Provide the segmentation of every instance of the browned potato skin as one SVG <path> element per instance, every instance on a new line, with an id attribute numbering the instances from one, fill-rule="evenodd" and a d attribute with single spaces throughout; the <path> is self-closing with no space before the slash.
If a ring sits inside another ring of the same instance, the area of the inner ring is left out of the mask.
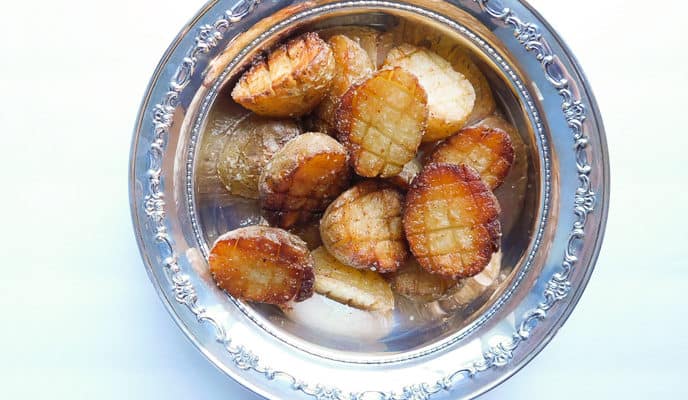
<path id="1" fill-rule="evenodd" d="M 514 151 L 510 137 L 507 133 L 501 130 L 484 127 L 472 127 L 463 129 L 437 147 L 429 158 L 429 163 L 447 163 L 459 165 L 464 164 L 471 166 L 477 171 L 490 190 L 494 190 L 503 183 L 514 161 Z"/>
<path id="2" fill-rule="evenodd" d="M 368 270 L 360 270 L 342 264 L 323 247 L 319 247 L 312 252 L 314 261 L 315 281 L 314 291 L 341 303 L 364 310 L 385 312 L 393 310 L 395 302 L 389 283 L 378 273 Z"/>
<path id="3" fill-rule="evenodd" d="M 228 131 L 229 137 L 219 157 L 217 165 L 217 172 L 226 189 L 232 194 L 253 199 L 259 199 L 258 183 L 261 172 L 267 163 L 282 146 L 301 133 L 297 124 L 291 119 L 271 119 L 252 114 L 240 122 Z"/>
<path id="4" fill-rule="evenodd" d="M 375 68 L 381 67 L 384 62 L 388 52 L 394 45 L 394 36 L 390 33 L 380 31 L 371 27 L 350 25 L 352 26 L 343 26 L 324 29 L 318 32 L 321 37 L 326 40 L 336 35 L 343 35 L 353 40 L 359 44 L 363 50 L 367 53 Z"/>
<path id="5" fill-rule="evenodd" d="M 261 204 L 270 223 L 286 229 L 315 220 L 336 197 L 347 188 L 350 178 L 350 170 L 347 150 L 333 138 L 321 133 L 305 133 L 289 142 L 273 156 L 264 169 L 260 177 L 259 188 Z"/>
<path id="6" fill-rule="evenodd" d="M 231 231 L 219 237 L 211 250 L 209 258 L 210 271 L 218 286 L 237 299 L 279 305 L 283 305 L 292 300 L 299 302 L 312 296 L 314 283 L 313 260 L 304 242 L 297 237 L 281 229 L 262 226 L 250 226 Z"/>
<path id="7" fill-rule="evenodd" d="M 463 164 L 459 166 L 451 164 L 429 164 L 414 181 L 407 195 L 403 221 L 406 236 L 412 252 L 422 267 L 428 272 L 454 279 L 471 277 L 481 272 L 489 262 L 493 252 L 498 251 L 501 232 L 498 218 L 500 211 L 499 205 L 495 197 L 474 169 Z"/>
<path id="8" fill-rule="evenodd" d="M 430 27 L 405 20 L 401 20 L 398 26 L 394 28 L 393 34 L 397 43 L 407 42 L 412 44 L 430 49 L 448 61 L 456 71 L 462 74 L 471 82 L 476 94 L 476 99 L 472 113 L 468 118 L 468 125 L 481 120 L 494 113 L 496 109 L 496 103 L 489 82 L 478 66 L 472 60 L 468 51 L 459 43 Z"/>
<path id="9" fill-rule="evenodd" d="M 336 135 L 335 123 L 336 111 L 341 98 L 351 86 L 358 83 L 371 75 L 375 68 L 367 54 L 357 42 L 343 35 L 334 35 L 326 41 L 331 47 L 334 55 L 335 63 L 335 75 L 329 91 L 327 95 L 317 108 L 315 112 L 315 123 L 314 127 L 319 131 L 332 135 Z"/>
<path id="10" fill-rule="evenodd" d="M 414 159 L 427 125 L 427 96 L 415 77 L 401 68 L 381 70 L 365 81 L 350 88 L 342 98 L 336 114 L 336 124 L 339 141 L 345 144 L 351 156 L 356 173 L 364 177 L 380 177 L 385 178 L 397 175 L 402 171 L 405 164 Z"/>
<path id="11" fill-rule="evenodd" d="M 453 279 L 443 277 L 439 275 L 431 274 L 425 271 L 416 260 L 412 258 L 398 271 L 388 276 L 392 289 L 397 293 L 413 301 L 423 303 L 427 303 L 435 301 L 443 297 L 449 290 L 457 285 L 457 281 Z"/>
<path id="12" fill-rule="evenodd" d="M 323 244 L 334 257 L 344 264 L 359 269 L 370 269 L 383 273 L 394 272 L 401 266 L 408 256 L 408 251 L 403 236 L 401 221 L 403 195 L 387 184 L 375 181 L 365 181 L 355 186 L 342 194 L 329 206 L 321 220 L 320 227 Z"/>
<path id="13" fill-rule="evenodd" d="M 329 45 L 319 38 L 317 34 L 311 32 L 298 37 L 277 48 L 267 56 L 267 60 L 259 59 L 241 77 L 231 93 L 234 100 L 246 108 L 260 115 L 271 117 L 297 117 L 309 113 L 320 103 L 327 93 L 335 72 L 335 61 Z"/>

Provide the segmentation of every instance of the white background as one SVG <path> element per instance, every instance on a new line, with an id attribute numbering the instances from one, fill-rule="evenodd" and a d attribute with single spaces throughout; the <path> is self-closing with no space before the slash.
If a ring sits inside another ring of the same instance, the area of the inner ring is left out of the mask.
<path id="1" fill-rule="evenodd" d="M 147 278 L 132 234 L 127 193 L 128 154 L 135 116 L 147 82 L 163 52 L 183 24 L 204 4 L 202 0 L 123 0 L 115 1 L 4 1 L 0 11 L 0 208 L 0 398 L 207 399 L 256 399 L 210 365 L 181 334 L 167 314 Z M 550 345 L 517 376 L 487 395 L 485 399 L 688 398 L 688 329 L 686 305 L 688 270 L 685 254 L 687 245 L 688 120 L 688 43 L 685 1 L 535 0 L 531 1 L 556 28 L 576 53 L 596 93 L 606 125 L 612 169 L 612 200 L 605 243 L 595 273 L 577 309 Z"/>

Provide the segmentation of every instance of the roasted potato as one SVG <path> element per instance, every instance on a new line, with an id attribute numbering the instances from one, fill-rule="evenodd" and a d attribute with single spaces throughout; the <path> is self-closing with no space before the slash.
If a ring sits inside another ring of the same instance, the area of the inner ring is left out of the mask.
<path id="1" fill-rule="evenodd" d="M 363 50 L 367 53 L 375 68 L 379 68 L 383 64 L 387 54 L 394 45 L 394 38 L 392 34 L 380 31 L 370 27 L 349 25 L 351 26 L 342 26 L 324 29 L 318 32 L 321 37 L 326 40 L 336 35 L 343 35 L 353 40 L 359 44 Z"/>
<path id="2" fill-rule="evenodd" d="M 472 127 L 463 129 L 437 147 L 429 157 L 429 162 L 434 163 L 465 164 L 474 168 L 479 174 L 490 190 L 494 190 L 502 184 L 514 161 L 514 150 L 509 135 L 502 130 L 483 127 Z"/>
<path id="3" fill-rule="evenodd" d="M 435 301 L 443 297 L 449 290 L 457 285 L 456 280 L 429 273 L 422 268 L 415 259 L 412 258 L 398 271 L 388 277 L 390 281 L 393 291 L 413 301 L 421 303 L 427 303 Z"/>
<path id="4" fill-rule="evenodd" d="M 411 251 L 424 269 L 431 273 L 454 279 L 470 277 L 480 273 L 488 263 L 493 253 L 498 250 L 501 233 L 498 217 L 500 210 L 497 200 L 475 170 L 463 164 L 459 166 L 451 164 L 428 164 L 414 181 L 407 195 L 403 221 L 405 232 Z"/>
<path id="5" fill-rule="evenodd" d="M 314 291 L 339 302 L 360 309 L 372 311 L 390 311 L 394 309 L 394 297 L 389 284 L 378 273 L 368 270 L 359 270 L 342 264 L 323 247 L 319 247 L 311 253 L 314 260 L 315 284 Z"/>
<path id="6" fill-rule="evenodd" d="M 219 96 L 208 115 L 208 121 L 204 129 L 199 145 L 199 152 L 195 169 L 196 192 L 201 196 L 226 193 L 226 190 L 220 179 L 217 168 L 221 153 L 229 139 L 229 131 L 251 113 L 237 104 L 229 96 Z"/>
<path id="7" fill-rule="evenodd" d="M 421 171 L 423 167 L 421 163 L 418 159 L 413 159 L 405 165 L 402 170 L 399 174 L 388 179 L 388 181 L 392 183 L 399 188 L 405 191 L 408 190 L 413 180 Z"/>
<path id="8" fill-rule="evenodd" d="M 469 304 L 475 300 L 497 281 L 501 270 L 502 252 L 494 253 L 488 264 L 482 272 L 470 278 L 462 279 L 458 283 L 447 295 L 448 299 L 457 306 L 464 306 Z"/>
<path id="9" fill-rule="evenodd" d="M 274 50 L 264 59 L 258 59 L 240 78 L 232 92 L 233 99 L 246 108 L 260 115 L 272 117 L 290 117 L 301 116 L 310 112 L 319 104 L 326 95 L 335 73 L 335 61 L 330 46 L 314 33 L 308 33 L 291 40 Z"/>
<path id="10" fill-rule="evenodd" d="M 451 64 L 435 53 L 427 49 L 407 44 L 403 44 L 390 50 L 384 65 L 390 67 L 400 67 L 416 76 L 427 94 L 428 114 L 427 129 L 423 137 L 424 142 L 433 141 L 445 138 L 453 134 L 465 125 L 473 109 L 476 96 L 472 85 L 464 76 L 453 69 Z"/>
<path id="11" fill-rule="evenodd" d="M 302 301 L 312 296 L 314 279 L 313 260 L 304 242 L 297 237 L 281 229 L 262 226 L 250 226 L 231 231 L 218 238 L 211 250 L 209 258 L 210 272 L 219 286 L 237 299 L 280 305 L 285 304 L 290 301 Z"/>
<path id="12" fill-rule="evenodd" d="M 375 68 L 367 54 L 358 43 L 344 35 L 335 35 L 327 40 L 333 51 L 335 62 L 335 75 L 328 93 L 324 99 L 316 109 L 314 126 L 318 131 L 334 135 L 336 134 L 335 125 L 336 110 L 338 106 L 340 99 L 352 85 L 361 81 L 373 73 Z"/>
<path id="13" fill-rule="evenodd" d="M 378 272 L 385 273 L 396 271 L 407 258 L 408 253 L 403 236 L 401 221 L 403 195 L 387 184 L 375 181 L 365 181 L 355 186 L 342 194 L 329 206 L 320 222 L 320 228 L 323 244 L 332 255 L 343 264 L 359 269 L 371 269 Z"/>
<path id="14" fill-rule="evenodd" d="M 514 150 L 514 160 L 513 164 L 505 178 L 503 184 L 498 188 L 494 192 L 501 206 L 504 211 L 500 218 L 503 233 L 508 234 L 512 229 L 519 217 L 523 206 L 528 184 L 528 153 L 524 142 L 515 127 L 505 120 L 500 116 L 494 115 L 488 117 L 476 124 L 478 126 L 496 129 L 500 129 L 508 133 Z"/>
<path id="15" fill-rule="evenodd" d="M 362 83 L 349 89 L 342 99 L 336 114 L 336 123 L 339 140 L 347 146 L 351 155 L 356 173 L 365 177 L 390 177 L 399 174 L 406 163 L 414 159 L 424 133 L 427 119 L 427 101 L 425 92 L 414 76 L 400 68 L 381 70 Z"/>
<path id="16" fill-rule="evenodd" d="M 229 192 L 236 195 L 254 199 L 259 199 L 258 183 L 261 172 L 267 163 L 282 146 L 302 132 L 294 121 L 290 119 L 270 119 L 252 114 L 231 128 L 228 133 L 228 139 L 219 157 L 217 165 L 217 171 L 222 182 Z"/>
<path id="17" fill-rule="evenodd" d="M 469 80 L 475 91 L 476 97 L 474 106 L 467 123 L 474 123 L 494 113 L 496 104 L 488 81 L 480 69 L 469 56 L 469 51 L 458 42 L 449 36 L 438 31 L 431 27 L 410 21 L 402 20 L 392 33 L 398 43 L 408 43 L 427 48 L 436 53 L 450 63 L 455 71 L 459 72 Z"/>
<path id="18" fill-rule="evenodd" d="M 293 139 L 277 152 L 262 171 L 259 183 L 259 191 L 261 204 L 266 213 L 266 218 L 274 225 L 287 229 L 316 219 L 337 196 L 348 187 L 350 172 L 347 150 L 334 139 L 322 133 L 306 133 Z"/>

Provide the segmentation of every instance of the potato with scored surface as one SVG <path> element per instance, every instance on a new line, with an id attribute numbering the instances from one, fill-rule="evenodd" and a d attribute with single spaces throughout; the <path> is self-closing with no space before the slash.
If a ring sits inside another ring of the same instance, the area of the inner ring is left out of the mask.
<path id="1" fill-rule="evenodd" d="M 259 183 L 260 201 L 270 223 L 286 229 L 315 220 L 336 197 L 349 186 L 350 172 L 347 150 L 334 139 L 322 133 L 305 133 L 292 140 L 276 153 L 263 170 Z"/>
<path id="2" fill-rule="evenodd" d="M 474 123 L 494 113 L 496 104 L 489 82 L 480 69 L 469 55 L 469 51 L 459 42 L 449 36 L 438 31 L 428 26 L 401 19 L 399 24 L 394 30 L 393 34 L 396 41 L 401 43 L 405 42 L 430 49 L 449 62 L 454 70 L 462 74 L 469 80 L 475 91 L 476 98 L 473 110 L 468 118 L 468 123 Z"/>
<path id="3" fill-rule="evenodd" d="M 325 247 L 335 258 L 344 264 L 359 269 L 370 269 L 383 273 L 396 271 L 408 257 L 408 251 L 403 237 L 402 220 L 403 195 L 392 187 L 378 181 L 365 181 L 344 192 L 329 206 L 320 222 L 321 237 Z"/>
<path id="4" fill-rule="evenodd" d="M 411 250 L 421 266 L 428 272 L 455 279 L 470 277 L 480 273 L 488 263 L 493 253 L 498 250 L 501 233 L 498 219 L 500 210 L 497 200 L 475 170 L 466 165 L 440 164 L 429 164 L 414 181 L 407 195 L 403 221 L 405 233 Z"/>
<path id="5" fill-rule="evenodd" d="M 300 302 L 312 296 L 314 276 L 313 269 L 313 260 L 304 242 L 297 237 L 281 229 L 262 226 L 250 226 L 231 231 L 219 237 L 211 250 L 209 257 L 210 271 L 218 286 L 237 299 L 280 305 L 293 301 Z"/>
<path id="6" fill-rule="evenodd" d="M 356 173 L 365 177 L 389 177 L 397 175 L 402 171 L 405 164 L 414 159 L 424 133 L 427 120 L 427 100 L 425 92 L 414 76 L 400 68 L 381 70 L 362 83 L 349 89 L 342 99 L 336 115 L 336 122 L 338 139 L 346 145 L 351 155 Z"/>
<path id="7" fill-rule="evenodd" d="M 514 150 L 514 161 L 508 173 L 504 179 L 504 183 L 494 191 L 495 195 L 503 209 L 509 211 L 502 213 L 500 218 L 503 234 L 508 234 L 512 229 L 519 217 L 523 207 L 528 188 L 528 154 L 526 146 L 519 133 L 513 125 L 500 116 L 496 115 L 492 115 L 479 122 L 475 125 L 494 129 L 500 129 L 508 133 Z"/>
<path id="8" fill-rule="evenodd" d="M 424 143 L 445 138 L 453 134 L 465 125 L 473 109 L 476 97 L 474 88 L 464 75 L 454 70 L 449 62 L 430 50 L 408 44 L 403 44 L 390 51 L 385 62 L 385 66 L 394 67 L 400 67 L 416 76 L 427 94 L 428 114 L 427 128 L 423 138 Z"/>
<path id="9" fill-rule="evenodd" d="M 336 35 L 343 35 L 353 40 L 359 44 L 363 50 L 367 53 L 375 68 L 379 68 L 383 64 L 387 54 L 394 45 L 394 37 L 391 33 L 385 32 L 366 26 L 349 25 L 351 26 L 341 26 L 323 29 L 317 33 L 326 40 Z"/>
<path id="10" fill-rule="evenodd" d="M 335 35 L 327 40 L 333 51 L 335 62 L 335 75 L 328 93 L 324 99 L 315 110 L 315 127 L 319 131 L 333 135 L 336 133 L 335 128 L 335 115 L 340 99 L 352 85 L 361 81 L 373 73 L 375 68 L 367 54 L 358 43 L 344 35 Z"/>
<path id="11" fill-rule="evenodd" d="M 218 159 L 217 172 L 222 182 L 229 192 L 235 195 L 255 199 L 259 199 L 258 182 L 262 170 L 275 153 L 286 143 L 300 134 L 300 129 L 292 119 L 270 119 L 252 114 L 227 131 L 229 137 Z"/>
<path id="12" fill-rule="evenodd" d="M 308 33 L 291 40 L 274 50 L 264 59 L 257 60 L 241 77 L 231 93 L 236 102 L 259 115 L 274 117 L 301 116 L 310 112 L 318 105 L 327 93 L 335 72 L 335 63 L 331 48 L 314 33 Z"/>
<path id="13" fill-rule="evenodd" d="M 484 127 L 472 127 L 463 129 L 437 147 L 428 159 L 430 163 L 466 164 L 475 169 L 490 189 L 494 190 L 503 183 L 514 161 L 514 151 L 510 137 L 507 133 L 501 130 Z"/>
<path id="14" fill-rule="evenodd" d="M 314 289 L 315 291 L 341 303 L 357 308 L 372 311 L 390 311 L 394 309 L 394 297 L 389 284 L 378 273 L 368 270 L 359 270 L 342 264 L 323 247 L 319 247 L 311 253 L 314 260 L 315 284 Z"/>
<path id="15" fill-rule="evenodd" d="M 392 288 L 395 292 L 413 301 L 424 303 L 435 301 L 443 297 L 449 290 L 457 285 L 456 280 L 429 273 L 422 268 L 415 259 L 411 259 L 398 271 L 389 277 Z"/>

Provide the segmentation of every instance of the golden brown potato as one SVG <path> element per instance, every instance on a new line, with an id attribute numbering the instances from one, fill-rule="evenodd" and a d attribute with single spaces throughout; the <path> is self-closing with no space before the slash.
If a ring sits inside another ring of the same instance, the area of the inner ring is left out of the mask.
<path id="1" fill-rule="evenodd" d="M 399 43 L 408 43 L 427 48 L 438 54 L 452 65 L 453 69 L 466 77 L 474 88 L 476 96 L 475 104 L 473 110 L 468 118 L 468 124 L 481 120 L 494 112 L 497 107 L 488 81 L 480 69 L 469 56 L 469 51 L 458 42 L 450 37 L 428 26 L 408 21 L 402 20 L 394 30 L 395 41 Z"/>
<path id="2" fill-rule="evenodd" d="M 259 189 L 261 204 L 266 213 L 266 217 L 272 224 L 286 229 L 316 219 L 335 198 L 349 186 L 350 170 L 347 151 L 342 145 L 332 138 L 322 133 L 305 133 L 290 141 L 272 157 L 260 176 Z"/>
<path id="3" fill-rule="evenodd" d="M 312 295 L 314 277 L 313 268 L 313 260 L 304 242 L 297 237 L 281 229 L 261 226 L 250 226 L 231 231 L 219 237 L 211 250 L 209 258 L 210 272 L 219 286 L 237 299 L 280 305 L 293 300 L 297 302 L 305 300 Z"/>
<path id="4" fill-rule="evenodd" d="M 500 129 L 508 133 L 514 150 L 514 160 L 513 164 L 505 178 L 503 184 L 498 188 L 494 192 L 503 210 L 500 220 L 504 234 L 508 234 L 512 229 L 519 217 L 524 204 L 528 183 L 528 155 L 525 143 L 514 126 L 500 116 L 495 115 L 487 117 L 475 125 L 495 129 Z"/>
<path id="5" fill-rule="evenodd" d="M 427 129 L 423 137 L 424 142 L 434 141 L 445 138 L 453 134 L 465 125 L 473 109 L 476 97 L 474 89 L 470 82 L 460 73 L 455 71 L 449 62 L 430 50 L 408 44 L 403 44 L 390 50 L 384 66 L 395 67 L 400 67 L 416 76 L 427 94 L 428 114 Z"/>
<path id="6" fill-rule="evenodd" d="M 397 190 L 383 183 L 374 181 L 365 181 L 355 186 L 342 194 L 329 206 L 321 220 L 320 227 L 323 244 L 334 257 L 344 264 L 359 269 L 370 269 L 383 273 L 392 272 L 398 269 L 407 258 L 408 253 L 403 236 L 401 220 L 403 197 Z"/>
<path id="7" fill-rule="evenodd" d="M 407 195 L 403 221 L 406 236 L 412 252 L 420 264 L 426 271 L 446 277 L 455 279 L 473 276 L 481 272 L 488 263 L 493 253 L 499 249 L 500 227 L 498 219 L 500 210 L 497 200 L 475 170 L 466 165 L 440 164 L 429 164 L 414 181 Z"/>
<path id="8" fill-rule="evenodd" d="M 267 56 L 267 60 L 259 59 L 241 77 L 231 93 L 236 102 L 259 115 L 274 117 L 300 116 L 309 113 L 318 105 L 327 93 L 335 72 L 335 63 L 331 48 L 314 33 L 308 33 L 291 40 L 274 50 Z"/>
<path id="9" fill-rule="evenodd" d="M 311 253 L 314 260 L 315 282 L 314 291 L 339 302 L 360 309 L 372 311 L 390 311 L 394 309 L 394 298 L 389 284 L 378 273 L 368 270 L 360 270 L 344 265 L 336 259 L 323 247 L 319 247 Z"/>
<path id="10" fill-rule="evenodd" d="M 315 112 L 314 127 L 319 131 L 332 135 L 336 134 L 335 124 L 336 110 L 339 104 L 340 99 L 352 85 L 356 84 L 368 77 L 376 69 L 367 54 L 358 43 L 344 35 L 335 35 L 327 40 L 333 51 L 335 62 L 335 75 L 331 86 L 327 95 L 317 108 Z"/>
<path id="11" fill-rule="evenodd" d="M 255 199 L 259 198 L 258 183 L 261 172 L 267 163 L 278 150 L 286 143 L 300 134 L 300 129 L 292 119 L 270 119 L 253 114 L 240 122 L 228 131 L 228 139 L 219 157 L 217 165 L 217 171 L 222 182 L 228 191 L 235 195 Z"/>
<path id="12" fill-rule="evenodd" d="M 463 129 L 436 148 L 429 158 L 430 163 L 466 164 L 474 168 L 479 174 L 490 190 L 494 190 L 502 184 L 514 161 L 514 150 L 512 146 L 510 137 L 505 131 L 483 127 L 472 127 Z"/>
<path id="13" fill-rule="evenodd" d="M 404 166 L 402 170 L 399 174 L 388 179 L 388 181 L 404 191 L 408 190 L 413 180 L 420 173 L 423 168 L 421 162 L 417 159 L 413 159 Z"/>
<path id="14" fill-rule="evenodd" d="M 413 75 L 399 68 L 380 71 L 362 83 L 349 89 L 342 99 L 336 115 L 338 139 L 347 146 L 351 155 L 355 170 L 360 175 L 366 177 L 389 177 L 400 174 L 405 164 L 414 159 L 424 133 L 427 119 L 427 104 L 425 92 Z"/>
<path id="15" fill-rule="evenodd" d="M 336 35 L 343 35 L 353 40 L 359 44 L 363 50 L 367 53 L 375 68 L 379 68 L 383 64 L 387 54 L 394 45 L 394 38 L 392 34 L 380 31 L 371 27 L 349 25 L 351 26 L 343 26 L 324 29 L 318 32 L 321 37 L 326 40 Z"/>
<path id="16" fill-rule="evenodd" d="M 397 272 L 389 276 L 393 291 L 413 301 L 421 303 L 426 303 L 435 301 L 441 298 L 453 287 L 457 285 L 456 280 L 432 274 L 426 271 L 420 266 L 416 260 L 412 258 Z"/>

